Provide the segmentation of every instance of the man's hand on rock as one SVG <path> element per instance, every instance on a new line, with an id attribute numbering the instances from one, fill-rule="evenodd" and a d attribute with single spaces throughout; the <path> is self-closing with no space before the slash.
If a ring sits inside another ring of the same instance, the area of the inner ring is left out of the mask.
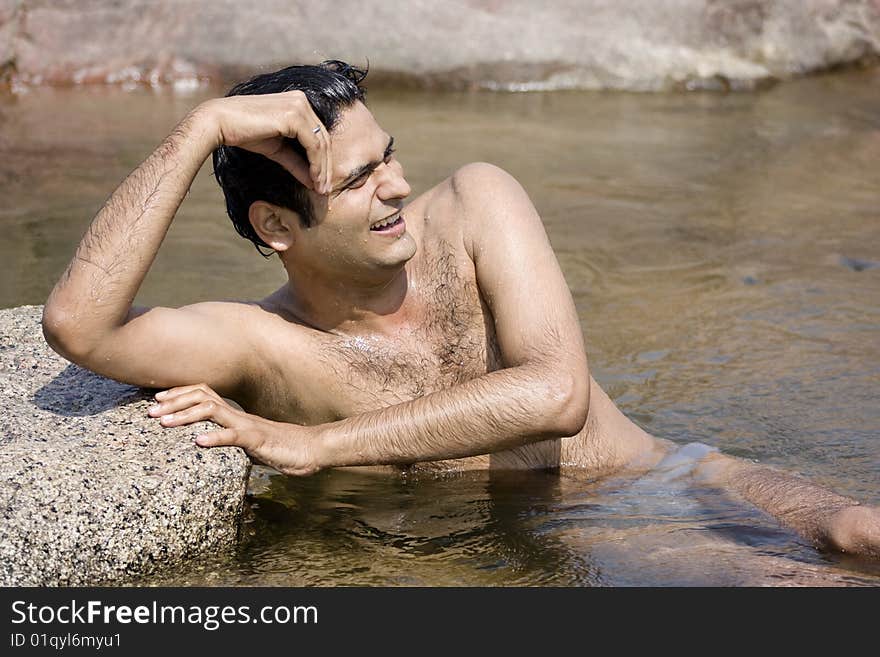
<path id="1" fill-rule="evenodd" d="M 240 446 L 256 463 L 268 466 L 284 474 L 298 476 L 315 474 L 320 468 L 316 455 L 316 441 L 309 427 L 271 421 L 234 408 L 207 385 L 201 384 L 174 388 L 155 394 L 157 404 L 149 409 L 149 416 L 158 417 L 163 427 L 174 427 L 209 420 L 225 428 L 221 430 L 199 435 L 195 441 L 201 447 Z"/>

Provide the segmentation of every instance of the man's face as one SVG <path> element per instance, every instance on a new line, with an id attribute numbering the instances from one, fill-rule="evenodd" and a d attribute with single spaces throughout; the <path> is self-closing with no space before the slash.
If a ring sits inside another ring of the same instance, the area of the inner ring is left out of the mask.
<path id="1" fill-rule="evenodd" d="M 294 259 L 326 274 L 346 281 L 356 277 L 368 282 L 370 273 L 398 269 L 416 253 L 416 243 L 406 229 L 405 218 L 401 212 L 404 200 L 411 190 L 404 177 L 402 167 L 393 154 L 393 139 L 377 123 L 364 104 L 357 102 L 345 111 L 330 136 L 332 161 L 332 192 L 326 196 L 310 193 L 315 215 L 311 226 L 302 228 L 294 245 Z"/>

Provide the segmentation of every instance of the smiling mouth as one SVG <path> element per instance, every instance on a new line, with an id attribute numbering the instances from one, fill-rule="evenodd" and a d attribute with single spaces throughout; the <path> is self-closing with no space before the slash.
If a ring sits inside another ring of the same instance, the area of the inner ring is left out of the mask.
<path id="1" fill-rule="evenodd" d="M 399 225 L 404 219 L 402 214 L 396 213 L 370 226 L 370 231 L 381 232 L 390 230 Z"/>

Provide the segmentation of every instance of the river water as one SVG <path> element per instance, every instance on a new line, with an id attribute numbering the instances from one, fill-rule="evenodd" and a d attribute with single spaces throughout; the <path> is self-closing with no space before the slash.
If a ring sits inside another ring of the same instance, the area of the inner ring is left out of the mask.
<path id="1" fill-rule="evenodd" d="M 653 434 L 684 444 L 698 440 L 735 455 L 792 470 L 845 494 L 880 505 L 880 72 L 876 69 L 794 81 L 758 93 L 656 95 L 567 92 L 516 94 L 371 91 L 370 105 L 380 123 L 392 133 L 415 194 L 472 160 L 485 160 L 505 167 L 523 183 L 541 213 L 577 304 L 594 375 L 624 412 Z M 339 470 L 304 479 L 286 479 L 255 468 L 240 547 L 229 553 L 196 559 L 182 569 L 149 578 L 154 584 L 345 585 L 625 585 L 880 584 L 880 567 L 821 553 L 759 512 L 661 471 L 639 479 L 613 478 L 596 482 L 541 472 L 511 475 L 481 473 L 396 479 Z M 116 184 L 147 155 L 190 107 L 218 90 L 205 89 L 186 95 L 140 89 L 37 89 L 16 97 L 0 96 L 0 218 L 2 222 L 0 307 L 43 302 L 95 212 Z M 197 179 L 142 289 L 138 303 L 178 305 L 204 299 L 261 297 L 283 282 L 283 270 L 236 236 L 223 210 L 221 195 L 206 166 Z"/>

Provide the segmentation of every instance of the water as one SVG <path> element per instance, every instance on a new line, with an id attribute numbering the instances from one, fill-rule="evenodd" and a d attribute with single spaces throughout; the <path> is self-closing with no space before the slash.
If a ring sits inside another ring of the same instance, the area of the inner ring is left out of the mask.
<path id="1" fill-rule="evenodd" d="M 625 412 L 652 433 L 682 443 L 701 441 L 731 454 L 800 472 L 815 481 L 874 505 L 880 502 L 880 166 L 880 72 L 873 70 L 799 80 L 753 95 L 650 95 L 566 92 L 534 94 L 371 92 L 370 104 L 380 123 L 395 136 L 398 153 L 416 193 L 448 175 L 461 163 L 485 159 L 506 168 L 524 184 L 542 215 L 577 304 L 595 377 Z M 326 472 L 307 479 L 285 479 L 257 469 L 251 483 L 251 506 L 237 552 L 198 559 L 181 570 L 148 579 L 150 583 L 213 584 L 625 585 L 630 584 L 880 584 L 880 568 L 819 553 L 760 513 L 662 471 L 637 480 L 618 478 L 595 482 L 543 473 L 508 475 L 481 473 L 401 479 L 349 472 Z M 43 302 L 94 213 L 114 187 L 200 98 L 136 90 L 35 90 L 18 98 L 0 97 L 0 219 L 4 228 L 0 307 Z M 220 193 L 206 168 L 197 179 L 139 296 L 138 303 L 177 305 L 199 300 L 261 297 L 283 281 L 283 271 L 235 235 L 224 213 Z"/>

